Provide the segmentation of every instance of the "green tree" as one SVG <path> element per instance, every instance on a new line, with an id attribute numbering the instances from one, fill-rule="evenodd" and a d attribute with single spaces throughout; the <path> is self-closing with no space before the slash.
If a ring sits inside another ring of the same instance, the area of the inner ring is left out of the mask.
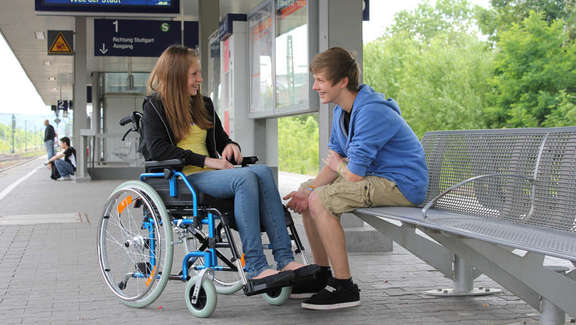
<path id="1" fill-rule="evenodd" d="M 319 166 L 318 160 L 319 152 L 318 114 L 304 115 L 278 118 L 279 170 L 295 173 L 315 175 L 318 172 Z"/>
<path id="2" fill-rule="evenodd" d="M 388 29 L 387 34 L 392 35 L 403 33 L 407 33 L 409 37 L 423 41 L 431 40 L 437 35 L 450 31 L 467 33 L 475 26 L 474 19 L 474 11 L 470 4 L 467 0 L 438 0 L 433 7 L 427 0 L 420 4 L 412 11 L 401 11 L 395 15 L 394 24 Z"/>
<path id="3" fill-rule="evenodd" d="M 43 142 L 43 132 L 41 131 L 34 132 L 29 130 L 26 131 L 22 129 L 16 128 L 14 136 L 14 149 L 15 153 L 21 153 L 28 149 L 28 151 L 41 149 Z M 10 153 L 12 145 L 12 130 L 11 126 L 0 124 L 0 154 Z"/>
<path id="4" fill-rule="evenodd" d="M 562 99 L 556 109 L 552 111 L 550 115 L 547 116 L 546 121 L 542 124 L 547 127 L 572 126 L 576 125 L 576 96 L 572 95 L 568 95 L 565 91 L 561 91 L 558 98 Z"/>
<path id="5" fill-rule="evenodd" d="M 576 44 L 574 40 L 570 40 L 563 19 L 555 20 L 549 24 L 542 13 L 533 12 L 520 23 L 512 25 L 510 29 L 501 33 L 498 43 L 498 53 L 495 60 L 495 75 L 491 82 L 493 89 L 491 96 L 491 105 L 488 111 L 488 124 L 492 127 L 522 127 L 553 126 L 559 122 L 558 118 L 563 114 L 570 115 L 571 108 L 574 103 L 574 95 L 576 91 Z"/>
<path id="6" fill-rule="evenodd" d="M 541 14 L 544 20 L 549 24 L 559 19 L 563 19 L 567 23 L 565 28 L 569 31 L 572 40 L 576 35 L 576 0 L 492 0 L 490 9 L 478 7 L 476 9 L 480 29 L 493 40 L 497 40 L 498 34 L 509 29 L 516 23 L 522 21 L 528 17 L 532 11 Z"/>
<path id="7" fill-rule="evenodd" d="M 487 104 L 487 94 L 490 90 L 488 82 L 492 74 L 493 52 L 484 41 L 479 39 L 474 31 L 473 10 L 469 3 L 464 0 L 438 1 L 434 8 L 428 3 L 421 4 L 417 9 L 411 12 L 405 11 L 398 14 L 395 21 L 384 37 L 368 44 L 364 48 L 364 80 L 378 91 L 396 99 L 402 108 L 404 117 L 418 135 L 422 136 L 426 131 L 444 129 L 461 129 L 482 128 L 486 126 L 483 114 Z"/>

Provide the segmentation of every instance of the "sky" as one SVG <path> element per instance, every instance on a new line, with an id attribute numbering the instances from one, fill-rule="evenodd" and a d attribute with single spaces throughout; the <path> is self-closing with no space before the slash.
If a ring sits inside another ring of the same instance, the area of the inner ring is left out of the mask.
<path id="1" fill-rule="evenodd" d="M 2 100 L 0 103 L 0 113 L 11 113 L 33 115 L 44 115 L 49 112 L 37 91 L 28 77 L 23 70 L 22 67 L 2 35 L 0 38 L 0 57 L 2 76 L 0 79 L 0 97 Z"/>
<path id="2" fill-rule="evenodd" d="M 0 39 L 0 62 L 2 62 L 2 78 L 0 78 L 0 97 L 2 101 L 0 104 L 0 113 L 11 113 L 35 115 L 44 115 L 49 112 L 47 108 L 11 50 L 3 36 Z M 363 23 L 363 37 L 364 43 L 374 40 L 382 34 L 387 26 L 392 24 L 394 15 L 397 11 L 415 9 L 422 0 L 406 0 L 400 1 L 370 0 L 370 16 L 371 20 Z M 484 6 L 488 6 L 490 0 L 470 0 L 470 2 Z"/>

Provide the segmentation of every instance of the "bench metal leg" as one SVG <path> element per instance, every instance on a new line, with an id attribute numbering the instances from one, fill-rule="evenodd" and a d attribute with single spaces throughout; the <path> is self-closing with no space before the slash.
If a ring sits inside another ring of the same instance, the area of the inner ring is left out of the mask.
<path id="1" fill-rule="evenodd" d="M 565 324 L 566 320 L 566 313 L 561 309 L 546 298 L 542 298 L 541 305 L 541 310 L 540 325 L 561 325 Z M 554 266 L 548 267 L 548 266 L 544 268 L 563 274 L 570 269 L 566 268 L 568 267 Z"/>
<path id="2" fill-rule="evenodd" d="M 494 294 L 500 292 L 502 289 L 486 288 L 473 288 L 473 282 L 481 273 L 474 269 L 450 250 L 443 246 L 435 242 L 429 237 L 424 237 L 416 233 L 416 226 L 406 223 L 395 224 L 393 221 L 356 213 L 356 215 L 389 238 L 396 242 L 416 256 L 432 266 L 446 277 L 453 279 L 454 283 L 454 288 L 442 288 L 426 291 L 425 294 L 437 296 L 477 296 Z"/>
<path id="3" fill-rule="evenodd" d="M 517 255 L 507 249 L 500 246 L 475 239 L 446 236 L 430 231 L 425 231 L 428 235 L 452 250 L 461 256 L 470 256 L 479 270 L 522 299 L 529 305 L 540 312 L 544 312 L 542 304 L 544 299 L 571 315 L 576 315 L 576 301 L 573 296 L 576 291 L 576 283 L 570 274 L 566 275 L 557 273 L 542 265 L 545 257 L 539 253 L 527 253 L 523 256 Z M 546 318 L 550 316 L 540 316 Z"/>
<path id="4" fill-rule="evenodd" d="M 446 288 L 427 291 L 425 293 L 429 295 L 438 296 L 482 296 L 489 295 L 501 292 L 501 289 L 480 287 L 476 288 L 473 287 L 474 273 L 474 269 L 463 259 L 454 254 L 453 270 L 454 276 L 453 280 L 454 284 L 454 288 Z"/>

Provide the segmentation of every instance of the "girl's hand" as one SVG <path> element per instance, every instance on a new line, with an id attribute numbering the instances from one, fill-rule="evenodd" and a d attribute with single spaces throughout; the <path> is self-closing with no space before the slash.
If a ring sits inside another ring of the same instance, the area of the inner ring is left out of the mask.
<path id="1" fill-rule="evenodd" d="M 237 164 L 241 164 L 243 159 L 243 158 L 238 146 L 232 143 L 228 144 L 228 146 L 227 144 L 222 153 L 222 158 L 225 160 L 233 161 Z"/>
<path id="2" fill-rule="evenodd" d="M 218 159 L 206 157 L 204 163 L 204 167 L 221 170 L 222 169 L 229 169 L 234 167 L 231 163 L 224 159 Z"/>

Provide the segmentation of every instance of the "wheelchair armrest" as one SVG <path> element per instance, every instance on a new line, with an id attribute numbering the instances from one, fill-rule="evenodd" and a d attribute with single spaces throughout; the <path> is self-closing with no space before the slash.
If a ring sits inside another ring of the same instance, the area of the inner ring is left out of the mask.
<path id="1" fill-rule="evenodd" d="M 144 165 L 146 170 L 153 169 L 180 169 L 185 166 L 184 165 L 183 161 L 180 159 L 169 159 L 171 160 L 153 161 L 145 161 Z"/>
<path id="2" fill-rule="evenodd" d="M 242 166 L 243 167 L 248 166 L 246 165 L 254 164 L 258 161 L 258 157 L 256 156 L 250 156 L 246 157 L 243 157 Z"/>

